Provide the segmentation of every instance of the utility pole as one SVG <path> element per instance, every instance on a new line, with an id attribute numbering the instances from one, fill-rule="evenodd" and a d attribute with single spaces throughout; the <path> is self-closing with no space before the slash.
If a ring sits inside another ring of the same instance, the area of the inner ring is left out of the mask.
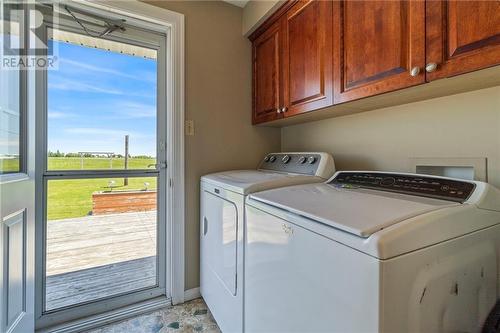
<path id="1" fill-rule="evenodd" d="M 127 170 L 128 168 L 129 147 L 129 135 L 125 135 L 125 148 L 124 165 L 124 169 Z M 127 186 L 128 184 L 128 178 L 124 178 L 124 186 Z"/>

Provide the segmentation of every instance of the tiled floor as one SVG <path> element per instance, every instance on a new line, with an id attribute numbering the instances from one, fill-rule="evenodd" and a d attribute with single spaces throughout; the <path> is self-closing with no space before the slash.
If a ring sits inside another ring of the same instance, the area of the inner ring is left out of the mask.
<path id="1" fill-rule="evenodd" d="M 177 333 L 194 332 L 217 333 L 221 332 L 203 300 L 200 298 L 181 305 L 170 307 L 147 314 L 135 317 L 122 322 L 115 323 L 101 328 L 86 332 L 87 333 L 159 333 L 173 332 Z"/>

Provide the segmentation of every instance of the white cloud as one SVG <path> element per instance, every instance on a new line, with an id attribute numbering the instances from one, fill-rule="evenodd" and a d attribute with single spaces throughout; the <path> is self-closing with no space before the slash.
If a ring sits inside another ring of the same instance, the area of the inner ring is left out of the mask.
<path id="1" fill-rule="evenodd" d="M 0 136 L 0 154 L 9 155 L 15 154 L 19 154 L 19 142 L 17 139 L 13 139 L 1 138 Z"/>
<path id="2" fill-rule="evenodd" d="M 123 95 L 124 93 L 116 89 L 110 88 L 105 88 L 99 87 L 95 85 L 85 83 L 80 81 L 69 79 L 58 79 L 57 82 L 52 82 L 48 84 L 49 89 L 54 89 L 68 91 L 73 91 L 95 93 L 100 93 L 118 95 Z"/>
<path id="3" fill-rule="evenodd" d="M 117 112 L 121 117 L 136 118 L 151 118 L 156 117 L 157 113 L 156 106 L 154 105 L 140 103 L 132 102 L 121 102 L 116 105 Z"/>
<path id="4" fill-rule="evenodd" d="M 48 118 L 51 119 L 65 119 L 77 117 L 77 115 L 73 113 L 68 112 L 54 111 L 49 111 L 48 114 Z"/>
<path id="5" fill-rule="evenodd" d="M 80 80 L 71 79 L 63 78 L 58 78 L 49 82 L 48 88 L 51 89 L 66 91 L 84 92 L 89 93 L 96 93 L 114 95 L 124 95 L 151 98 L 156 96 L 156 90 L 153 90 L 153 93 L 146 91 L 129 91 L 125 92 L 121 90 L 110 87 L 103 87 L 98 85 L 99 81 L 99 77 L 95 77 L 96 82 L 94 84 L 86 83 Z"/>
<path id="6" fill-rule="evenodd" d="M 131 79 L 149 82 L 156 82 L 156 73 L 148 71 L 145 71 L 136 75 L 128 73 L 123 72 L 115 69 L 102 67 L 89 64 L 78 61 L 66 59 L 60 59 L 60 63 L 65 63 L 75 67 L 87 71 L 92 71 L 105 74 L 109 74 Z"/>
<path id="7" fill-rule="evenodd" d="M 106 128 L 66 128 L 64 131 L 70 134 L 76 134 L 91 135 L 104 136 L 108 138 L 111 137 L 118 137 L 116 136 L 122 137 L 127 134 L 130 135 L 131 133 L 130 131 L 118 130 Z M 133 133 L 136 134 L 137 136 L 137 133 Z"/>

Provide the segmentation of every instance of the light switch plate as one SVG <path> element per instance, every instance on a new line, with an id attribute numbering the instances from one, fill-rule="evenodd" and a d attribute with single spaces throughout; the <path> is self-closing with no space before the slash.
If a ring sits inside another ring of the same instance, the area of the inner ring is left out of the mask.
<path id="1" fill-rule="evenodd" d="M 194 134 L 194 121 L 192 120 L 186 120 L 185 123 L 185 134 L 188 136 L 193 136 Z"/>

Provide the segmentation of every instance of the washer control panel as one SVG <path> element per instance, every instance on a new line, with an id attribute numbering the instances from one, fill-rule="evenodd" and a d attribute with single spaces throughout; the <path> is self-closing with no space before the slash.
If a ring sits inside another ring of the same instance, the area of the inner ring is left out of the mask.
<path id="1" fill-rule="evenodd" d="M 265 156 L 258 169 L 264 170 L 310 175 L 315 175 L 318 170 L 322 156 L 321 154 L 311 153 L 272 153 Z"/>
<path id="2" fill-rule="evenodd" d="M 386 173 L 354 172 L 340 172 L 328 183 L 346 188 L 353 188 L 358 187 L 414 195 L 458 202 L 463 202 L 467 200 L 475 189 L 475 184 L 470 182 L 457 180 L 439 178 L 430 176 Z"/>

